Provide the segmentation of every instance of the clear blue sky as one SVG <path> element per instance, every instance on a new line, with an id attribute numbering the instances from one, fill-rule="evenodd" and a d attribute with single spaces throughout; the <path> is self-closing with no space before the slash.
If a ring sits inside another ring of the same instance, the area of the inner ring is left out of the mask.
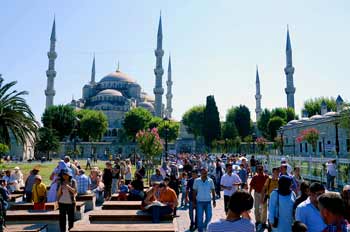
<path id="1" fill-rule="evenodd" d="M 163 18 L 164 69 L 167 69 L 167 57 L 171 52 L 173 73 L 173 97 L 174 117 L 180 120 L 183 113 L 193 105 L 204 104 L 206 95 L 214 94 L 222 119 L 231 106 L 246 104 L 255 119 L 255 65 L 259 66 L 262 96 L 262 106 L 269 108 L 286 105 L 286 97 L 284 91 L 286 81 L 284 73 L 285 59 L 286 25 L 289 24 L 293 51 L 296 109 L 299 114 L 304 100 L 313 97 L 342 95 L 345 100 L 349 100 L 350 26 L 350 1 L 296 0 L 291 1 L 269 0 L 260 1 L 208 0 L 178 0 L 174 1 L 130 0 L 126 1 L 112 0 L 102 0 L 98 1 L 80 0 L 40 1 L 13 0 L 0 2 L 0 72 L 7 81 L 18 80 L 17 88 L 29 91 L 28 102 L 39 120 L 45 106 L 46 71 L 48 65 L 47 52 L 49 48 L 49 40 L 53 18 L 56 14 L 57 38 L 57 51 L 55 89 L 56 89 L 55 104 L 69 103 L 73 96 L 80 99 L 82 86 L 89 81 L 93 52 L 96 54 L 96 64 L 97 80 L 116 69 L 117 61 L 120 60 L 121 70 L 135 78 L 147 92 L 153 94 L 155 57 L 154 52 L 159 14 L 161 9 Z"/>

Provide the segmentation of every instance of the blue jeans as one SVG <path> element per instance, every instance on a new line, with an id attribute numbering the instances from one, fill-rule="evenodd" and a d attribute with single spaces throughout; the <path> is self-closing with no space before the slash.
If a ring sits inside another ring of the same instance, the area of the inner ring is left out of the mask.
<path id="1" fill-rule="evenodd" d="M 173 209 L 169 206 L 162 206 L 164 207 L 158 206 L 153 206 L 149 209 L 152 216 L 152 222 L 154 223 L 158 223 L 160 222 L 160 218 L 164 215 L 168 215 L 173 213 Z"/>
<path id="2" fill-rule="evenodd" d="M 118 183 L 119 179 L 117 178 L 112 178 L 112 194 L 117 193 L 118 187 Z"/>
<path id="3" fill-rule="evenodd" d="M 185 203 L 186 195 L 186 191 L 182 191 L 181 196 L 181 206 L 186 206 L 186 201 Z"/>
<path id="4" fill-rule="evenodd" d="M 189 201 L 189 212 L 190 224 L 191 222 L 190 226 L 197 226 L 197 219 L 195 214 L 194 216 L 194 212 L 197 210 L 194 208 L 193 209 L 193 205 L 192 201 Z"/>
<path id="5" fill-rule="evenodd" d="M 198 228 L 198 232 L 203 232 L 204 228 L 205 230 L 208 224 L 211 220 L 212 216 L 212 208 L 211 203 L 210 201 L 206 202 L 203 202 L 197 201 L 197 216 Z M 204 217 L 204 212 L 206 216 L 204 223 L 203 221 Z"/>
<path id="6" fill-rule="evenodd" d="M 335 176 L 333 176 L 328 173 L 327 174 L 327 190 L 333 191 L 335 188 Z"/>

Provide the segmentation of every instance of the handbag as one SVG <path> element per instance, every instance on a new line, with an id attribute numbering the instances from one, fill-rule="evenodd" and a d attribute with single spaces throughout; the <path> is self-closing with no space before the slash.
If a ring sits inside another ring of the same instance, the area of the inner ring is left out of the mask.
<path id="1" fill-rule="evenodd" d="M 277 200 L 277 213 L 274 217 L 274 222 L 272 226 L 272 227 L 276 228 L 278 227 L 279 219 L 279 192 L 277 189 L 277 195 L 278 193 Z"/>

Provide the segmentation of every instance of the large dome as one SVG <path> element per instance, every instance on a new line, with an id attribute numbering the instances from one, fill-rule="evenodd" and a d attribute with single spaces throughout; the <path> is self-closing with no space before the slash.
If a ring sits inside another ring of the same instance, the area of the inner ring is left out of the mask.
<path id="1" fill-rule="evenodd" d="M 108 89 L 101 91 L 96 95 L 99 96 L 122 96 L 122 93 L 116 90 L 112 89 Z"/>
<path id="2" fill-rule="evenodd" d="M 136 81 L 130 77 L 128 75 L 117 70 L 116 72 L 113 72 L 109 74 L 102 78 L 100 82 L 121 82 L 136 83 Z"/>

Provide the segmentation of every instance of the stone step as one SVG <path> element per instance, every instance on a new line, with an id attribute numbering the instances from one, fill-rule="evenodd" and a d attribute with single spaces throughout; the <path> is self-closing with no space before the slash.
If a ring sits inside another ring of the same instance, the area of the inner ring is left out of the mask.
<path id="1" fill-rule="evenodd" d="M 159 223 L 155 224 L 151 223 L 140 223 L 134 224 L 136 223 L 132 224 L 80 224 L 75 224 L 73 228 L 69 231 L 72 232 L 120 232 L 124 231 L 133 232 L 152 232 L 150 231 L 159 232 L 174 232 L 176 231 L 174 226 L 173 223 Z"/>
<path id="2" fill-rule="evenodd" d="M 103 203 L 102 208 L 104 210 L 119 210 L 124 209 L 128 210 L 135 209 L 140 209 L 141 207 L 141 201 L 107 201 Z"/>
<path id="3" fill-rule="evenodd" d="M 151 215 L 146 212 L 139 210 L 102 210 L 100 211 L 94 211 L 90 213 L 89 217 L 90 223 L 112 222 L 122 222 L 128 221 L 149 222 L 153 221 Z M 171 215 L 166 215 L 161 218 L 161 221 L 173 221 L 173 216 Z"/>

